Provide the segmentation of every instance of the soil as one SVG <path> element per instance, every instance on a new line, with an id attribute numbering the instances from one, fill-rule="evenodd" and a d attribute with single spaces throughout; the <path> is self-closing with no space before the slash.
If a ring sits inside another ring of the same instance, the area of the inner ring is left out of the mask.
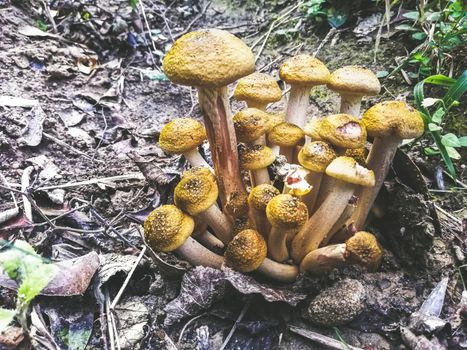
<path id="1" fill-rule="evenodd" d="M 92 207 L 64 219 L 63 223 L 85 230 L 98 228 L 118 217 L 118 229 L 122 232 L 134 227 L 154 206 L 171 201 L 171 192 L 185 166 L 183 158 L 166 156 L 157 145 L 161 127 L 173 117 L 189 116 L 200 118 L 194 91 L 170 83 L 160 74 L 161 60 L 172 35 L 207 27 L 224 28 L 241 37 L 251 45 L 267 33 L 273 13 L 290 5 L 286 0 L 260 7 L 247 2 L 215 1 L 203 3 L 177 0 L 170 5 L 161 1 L 143 1 L 154 40 L 154 56 L 149 55 L 142 31 L 146 30 L 145 20 L 131 9 L 127 1 L 107 0 L 95 5 L 63 2 L 52 7 L 66 14 L 58 27 L 59 37 L 26 36 L 20 33 L 27 25 L 37 27 L 39 3 L 0 1 L 0 94 L 37 100 L 45 115 L 41 142 L 32 147 L 23 131 L 28 117 L 34 117 L 31 108 L 0 106 L 0 171 L 10 184 L 20 184 L 22 174 L 27 167 L 34 166 L 31 184 L 36 202 L 44 210 L 64 212 L 77 203 L 76 198 L 93 203 Z M 426 297 L 443 277 L 449 277 L 448 291 L 440 318 L 451 319 L 456 312 L 463 288 L 459 278 L 459 266 L 465 263 L 466 233 L 452 217 L 465 220 L 466 196 L 441 172 L 448 192 L 435 192 L 440 160 L 424 157 L 420 144 L 415 144 L 394 168 L 379 199 L 379 215 L 370 220 L 369 229 L 376 234 L 385 250 L 385 259 L 377 273 L 367 273 L 358 268 L 339 269 L 322 279 L 306 279 L 301 287 L 310 296 L 296 308 L 280 303 L 269 304 L 257 295 L 226 348 L 257 349 L 275 348 L 294 349 L 321 349 L 317 345 L 287 330 L 288 325 L 296 325 L 335 338 L 339 336 L 351 345 L 367 349 L 404 349 L 398 325 L 406 325 L 411 314 L 419 309 Z M 177 340 L 187 320 L 170 327 L 164 326 L 164 306 L 179 294 L 180 278 L 168 278 L 152 263 L 147 260 L 138 268 L 125 296 L 125 302 L 148 311 L 149 316 L 140 322 L 144 331 L 138 342 L 141 349 L 172 348 L 168 339 Z M 397 35 L 381 41 L 374 60 L 374 32 L 359 38 L 351 31 L 356 23 L 351 23 L 326 41 L 316 56 L 332 70 L 344 65 L 359 64 L 376 71 L 391 71 L 396 65 L 394 58 L 406 55 L 406 43 Z M 205 314 L 188 324 L 177 347 L 181 349 L 219 348 L 245 303 L 244 296 L 235 293 L 213 305 Z M 311 300 L 324 288 L 346 284 L 346 278 L 353 278 L 365 292 L 358 318 L 337 328 L 315 326 L 307 312 Z M 276 77 L 281 60 L 271 63 L 279 55 L 286 57 L 301 52 L 314 53 L 326 36 L 328 30 L 313 26 L 303 20 L 296 31 L 272 33 L 256 65 Z M 24 238 L 45 256 L 57 260 L 57 246 L 64 243 L 75 247 L 77 243 L 42 227 L 9 231 L 3 239 Z M 77 235 L 98 253 L 136 254 L 134 250 L 110 233 L 111 239 L 101 232 Z M 397 74 L 384 81 L 381 95 L 367 99 L 363 108 L 385 99 L 405 98 L 412 103 L 412 88 Z M 312 90 L 309 115 L 333 113 L 339 101 L 337 95 L 322 87 Z M 65 187 L 63 200 L 55 199 L 50 190 L 36 190 L 41 187 L 65 184 L 128 174 L 128 180 Z M 437 336 L 445 347 L 467 348 L 465 327 L 447 328 Z M 76 61 L 96 56 L 99 66 L 91 75 L 81 72 Z M 103 349 L 99 322 L 95 322 L 88 349 Z M 46 157 L 47 169 L 55 164 L 56 175 L 50 179 L 40 174 L 37 156 Z M 108 283 L 111 296 L 115 295 L 125 276 L 117 273 Z M 9 192 L 2 190 L 0 194 L 0 212 L 13 207 Z M 0 299 L 5 307 L 13 303 L 12 295 L 2 288 Z M 125 237 L 135 245 L 141 240 L 134 230 Z M 466 173 L 461 161 L 457 163 L 461 182 L 465 181 Z M 178 265 L 178 260 L 169 254 L 163 258 Z M 93 19 L 88 23 L 81 18 L 87 11 Z M 93 304 L 93 292 L 88 292 L 84 299 Z M 370 14 L 362 11 L 353 16 L 363 18 Z M 452 126 L 459 129 L 462 122 L 453 120 Z M 284 103 L 277 103 L 273 109 L 282 110 Z M 447 211 L 448 215 L 439 212 L 434 204 Z M 253 49 L 257 54 L 262 41 Z M 234 110 L 240 108 L 241 104 L 233 103 Z M 43 220 L 35 213 L 36 223 Z"/>

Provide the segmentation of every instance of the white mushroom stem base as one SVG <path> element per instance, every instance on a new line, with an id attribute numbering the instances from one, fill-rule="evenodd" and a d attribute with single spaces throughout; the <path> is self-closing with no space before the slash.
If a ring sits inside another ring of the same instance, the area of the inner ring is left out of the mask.
<path id="1" fill-rule="evenodd" d="M 323 203 L 318 209 L 310 218 L 300 230 L 292 242 L 291 253 L 292 257 L 296 263 L 300 263 L 303 258 L 310 252 L 318 248 L 321 243 L 326 237 L 345 209 L 354 192 L 356 185 L 340 181 L 336 181 L 334 189 L 326 198 Z"/>
<path id="2" fill-rule="evenodd" d="M 361 105 L 362 97 L 361 95 L 351 95 L 341 94 L 341 96 L 340 113 L 347 114 L 357 117 L 361 120 L 360 113 L 360 109 Z"/>
<path id="3" fill-rule="evenodd" d="M 359 202 L 355 211 L 351 218 L 358 230 L 362 229 L 369 212 L 377 196 L 388 173 L 398 147 L 401 142 L 401 138 L 391 137 L 384 138 L 375 138 L 371 149 L 367 159 L 367 168 L 374 171 L 375 177 L 375 186 L 371 188 L 362 187 L 356 193 L 359 199 Z"/>
<path id="4" fill-rule="evenodd" d="M 300 271 L 308 273 L 314 275 L 319 275 L 324 273 L 339 265 L 345 263 L 346 259 L 346 243 L 332 245 L 317 249 L 312 251 L 306 255 L 300 264 Z"/>
<path id="5" fill-rule="evenodd" d="M 266 258 L 260 266 L 256 271 L 265 276 L 273 280 L 284 283 L 289 283 L 295 281 L 298 275 L 299 271 L 298 267 L 294 265 L 282 264 Z"/>
<path id="6" fill-rule="evenodd" d="M 207 231 L 202 231 L 201 233 L 194 235 L 193 233 L 192 237 L 193 237 L 200 243 L 204 246 L 209 249 L 215 250 L 216 251 L 224 248 L 225 247 L 224 243 L 215 236 L 209 232 Z"/>
<path id="7" fill-rule="evenodd" d="M 214 171 L 212 168 L 201 155 L 197 149 L 198 148 L 196 148 L 183 153 L 184 156 L 187 160 L 193 167 L 197 167 L 201 166 L 210 169 L 210 171 L 214 173 Z"/>
<path id="8" fill-rule="evenodd" d="M 194 239 L 189 237 L 175 252 L 179 257 L 193 265 L 196 266 L 202 265 L 203 266 L 215 268 L 221 268 L 224 258 L 212 252 Z"/>
<path id="9" fill-rule="evenodd" d="M 197 216 L 202 219 L 207 225 L 211 227 L 215 234 L 224 244 L 228 244 L 232 238 L 231 229 L 232 231 L 231 225 L 226 215 L 222 213 L 218 207 L 214 204 L 206 210 Z"/>
<path id="10" fill-rule="evenodd" d="M 306 117 L 306 111 L 308 107 L 309 103 L 310 86 L 301 86 L 291 85 L 289 98 L 287 106 L 286 115 L 285 120 L 298 126 L 303 129 L 305 125 Z"/>

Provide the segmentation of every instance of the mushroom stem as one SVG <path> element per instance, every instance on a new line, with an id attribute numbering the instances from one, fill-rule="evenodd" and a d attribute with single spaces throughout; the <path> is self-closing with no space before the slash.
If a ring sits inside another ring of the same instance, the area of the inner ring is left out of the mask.
<path id="1" fill-rule="evenodd" d="M 251 171 L 252 174 L 253 186 L 257 186 L 263 184 L 269 184 L 270 182 L 270 177 L 267 168 L 262 168 L 260 169 L 259 169 Z"/>
<path id="2" fill-rule="evenodd" d="M 292 242 L 291 253 L 295 262 L 298 263 L 311 251 L 317 249 L 332 227 L 339 218 L 347 205 L 352 196 L 355 189 L 355 185 L 347 182 L 336 180 L 334 189 L 326 198 L 323 203 L 308 220 L 295 237 Z"/>
<path id="3" fill-rule="evenodd" d="M 196 234 L 192 234 L 192 238 L 193 237 L 200 243 L 207 248 L 216 251 L 224 248 L 225 247 L 224 243 L 215 236 L 209 232 L 205 230 L 200 233 Z"/>
<path id="4" fill-rule="evenodd" d="M 291 85 L 289 98 L 287 106 L 286 115 L 286 120 L 287 122 L 295 124 L 301 128 L 304 128 L 306 119 L 306 110 L 309 104 L 309 98 L 310 86 L 303 86 Z"/>
<path id="5" fill-rule="evenodd" d="M 211 170 L 214 174 L 214 170 L 212 168 L 201 155 L 198 150 L 199 149 L 195 148 L 190 150 L 183 153 L 184 156 L 191 165 L 193 167 L 201 166 L 206 167 Z"/>
<path id="6" fill-rule="evenodd" d="M 273 280 L 284 283 L 289 283 L 295 281 L 298 275 L 299 271 L 298 267 L 295 265 L 291 265 L 279 263 L 267 258 L 266 258 L 256 271 L 265 276 Z"/>
<path id="7" fill-rule="evenodd" d="M 269 147 L 270 147 L 273 152 L 276 156 L 280 154 L 280 146 L 271 144 Z"/>
<path id="8" fill-rule="evenodd" d="M 356 196 L 352 196 L 344 210 L 339 218 L 335 223 L 325 238 L 321 243 L 321 246 L 326 246 L 332 239 L 336 237 L 337 233 L 347 229 L 347 223 L 351 216 L 354 212 L 356 208 Z M 345 237 L 347 238 L 341 240 L 335 241 L 333 240 L 334 243 L 340 243 L 345 241 L 349 237 Z"/>
<path id="9" fill-rule="evenodd" d="M 255 208 L 250 207 L 249 212 L 249 218 L 253 221 L 257 231 L 263 236 L 266 241 L 267 241 L 270 234 L 271 226 L 264 212 L 260 212 L 260 211 L 255 209 Z"/>
<path id="10" fill-rule="evenodd" d="M 241 180 L 236 137 L 229 103 L 228 90 L 226 86 L 218 88 L 208 88 L 198 87 L 198 96 L 201 110 L 204 117 L 205 125 L 208 139 L 211 150 L 213 162 L 220 190 L 222 204 L 225 205 L 229 200 L 232 193 L 235 192 L 239 193 L 246 192 L 242 181 Z"/>
<path id="11" fill-rule="evenodd" d="M 293 162 L 294 150 L 295 147 L 286 146 L 282 146 L 280 147 L 280 151 L 279 153 L 285 157 L 288 163 L 292 163 Z"/>
<path id="12" fill-rule="evenodd" d="M 346 244 L 342 243 L 328 246 L 317 249 L 310 252 L 304 257 L 300 264 L 300 271 L 308 273 L 314 275 L 319 275 L 324 273 L 339 265 L 344 263 L 346 260 Z"/>
<path id="13" fill-rule="evenodd" d="M 316 206 L 316 204 L 323 176 L 323 174 L 318 172 L 310 172 L 305 178 L 309 185 L 312 186 L 312 190 L 307 194 L 303 196 L 302 200 L 307 206 L 310 217 L 314 213 Z"/>
<path id="14" fill-rule="evenodd" d="M 199 266 L 200 265 L 220 269 L 223 263 L 223 258 L 220 256 L 212 252 L 194 239 L 189 237 L 175 252 L 180 258 L 187 261 L 191 264 L 195 266 Z"/>
<path id="15" fill-rule="evenodd" d="M 356 193 L 359 199 L 359 202 L 355 211 L 351 218 L 358 230 L 362 229 L 369 212 L 377 196 L 388 173 L 398 147 L 401 142 L 401 139 L 397 137 L 387 137 L 383 138 L 375 138 L 371 149 L 367 159 L 367 168 L 374 171 L 375 177 L 375 186 L 371 188 L 360 188 Z"/>
<path id="16" fill-rule="evenodd" d="M 226 215 L 222 213 L 220 209 L 214 204 L 206 210 L 197 215 L 203 220 L 211 227 L 215 234 L 224 244 L 228 244 L 232 238 L 231 229 L 231 225 Z"/>
<path id="17" fill-rule="evenodd" d="M 360 111 L 362 97 L 361 95 L 345 94 L 341 94 L 341 96 L 340 113 L 347 114 L 357 117 L 361 120 Z"/>
<path id="18" fill-rule="evenodd" d="M 288 230 L 278 227 L 273 226 L 269 234 L 268 241 L 268 253 L 271 258 L 276 261 L 281 262 L 286 261 L 289 257 L 289 252 L 287 246 L 287 241 L 289 236 L 295 234 L 296 232 L 288 232 L 294 230 Z"/>

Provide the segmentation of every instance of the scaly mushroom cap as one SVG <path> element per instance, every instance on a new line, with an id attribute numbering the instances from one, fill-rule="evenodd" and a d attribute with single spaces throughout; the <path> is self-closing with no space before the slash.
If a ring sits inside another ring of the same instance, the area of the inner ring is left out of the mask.
<path id="1" fill-rule="evenodd" d="M 164 58 L 163 63 L 163 69 L 169 80 L 176 84 L 191 86 L 198 86 L 212 88 L 226 86 L 234 81 L 255 71 L 255 57 L 250 49 L 243 41 L 226 31 L 215 29 L 207 29 L 188 33 L 179 38 L 173 45 Z"/>
<path id="2" fill-rule="evenodd" d="M 255 209 L 260 212 L 265 212 L 267 204 L 271 201 L 271 199 L 280 194 L 279 190 L 273 186 L 269 184 L 262 184 L 254 187 L 251 191 L 248 197 L 248 204 Z"/>
<path id="3" fill-rule="evenodd" d="M 247 229 L 238 233 L 228 245 L 224 254 L 225 258 L 226 264 L 236 270 L 244 273 L 256 270 L 262 263 L 266 257 L 267 253 L 267 246 L 263 237 L 256 231 L 251 229 Z"/>
<path id="4" fill-rule="evenodd" d="M 239 157 L 242 168 L 249 170 L 255 170 L 259 169 L 266 168 L 274 162 L 276 157 L 272 150 L 268 147 L 263 145 L 252 145 L 246 147 L 240 151 Z"/>
<path id="5" fill-rule="evenodd" d="M 174 193 L 174 201 L 177 206 L 178 207 L 191 215 L 196 215 L 206 210 L 216 202 L 218 195 L 218 189 L 215 178 L 209 169 L 204 167 L 195 167 L 185 172 L 180 181 L 175 188 Z"/>
<path id="6" fill-rule="evenodd" d="M 268 132 L 269 132 L 276 126 L 281 123 L 285 122 L 285 114 L 281 112 L 268 112 Z"/>
<path id="7" fill-rule="evenodd" d="M 266 211 L 267 218 L 271 225 L 281 227 L 285 229 L 298 229 L 305 223 L 308 218 L 308 213 L 307 206 L 296 197 L 289 194 L 280 194 L 274 198 L 267 204 Z"/>
<path id="8" fill-rule="evenodd" d="M 327 84 L 330 76 L 330 73 L 324 63 L 317 59 L 309 55 L 297 55 L 286 60 L 280 67 L 279 74 L 281 79 L 289 84 L 305 86 L 311 86 Z"/>
<path id="9" fill-rule="evenodd" d="M 326 141 L 337 147 L 344 148 L 364 148 L 367 136 L 367 132 L 363 123 L 356 117 L 346 114 L 334 114 L 336 115 L 331 115 L 321 120 L 318 131 L 321 138 Z"/>
<path id="10" fill-rule="evenodd" d="M 195 225 L 193 218 L 183 212 L 174 205 L 162 205 L 149 214 L 144 223 L 144 231 L 145 239 L 150 247 L 156 251 L 167 252 L 173 251 L 180 247 L 193 232 Z"/>
<path id="11" fill-rule="evenodd" d="M 302 148 L 298 154 L 298 160 L 301 165 L 305 168 L 311 171 L 321 173 L 325 172 L 326 168 L 330 163 L 334 159 L 338 156 L 330 145 L 325 142 L 321 141 L 314 141 L 307 144 Z"/>
<path id="12" fill-rule="evenodd" d="M 409 139 L 419 137 L 424 133 L 424 122 L 419 112 L 408 104 L 402 101 L 387 101 L 376 104 L 365 112 L 362 117 L 362 121 L 366 128 L 369 135 L 375 137 L 395 136 L 404 139 Z"/>
<path id="13" fill-rule="evenodd" d="M 225 211 L 235 218 L 237 218 L 246 215 L 248 212 L 248 195 L 243 192 L 232 192 L 227 203 L 225 205 Z"/>
<path id="14" fill-rule="evenodd" d="M 362 166 L 366 166 L 367 162 L 366 164 L 367 153 L 366 148 L 358 148 L 356 149 L 346 149 L 344 156 L 347 156 L 353 158 Z"/>
<path id="15" fill-rule="evenodd" d="M 379 266 L 381 262 L 383 254 L 383 250 L 373 234 L 364 231 L 360 231 L 346 241 L 346 253 L 351 261 L 365 267 L 370 271 L 375 271 Z"/>
<path id="16" fill-rule="evenodd" d="M 253 228 L 250 222 L 248 217 L 244 216 L 246 217 L 239 217 L 234 219 L 232 231 L 234 236 L 243 231 L 248 229 L 252 229 Z"/>
<path id="17" fill-rule="evenodd" d="M 336 158 L 330 163 L 326 169 L 326 175 L 330 176 L 339 180 L 362 186 L 369 187 L 373 187 L 375 184 L 375 179 L 374 172 L 358 164 L 354 158 L 343 156 Z"/>
<path id="18" fill-rule="evenodd" d="M 236 113 L 233 118 L 234 126 L 238 142 L 250 143 L 258 139 L 268 131 L 268 121 L 269 117 L 268 113 L 267 113 L 255 108 L 247 108 Z"/>
<path id="19" fill-rule="evenodd" d="M 341 94 L 371 96 L 379 94 L 381 87 L 379 80 L 372 71 L 362 67 L 356 66 L 345 66 L 333 72 L 330 76 L 327 86 L 331 89 Z"/>
<path id="20" fill-rule="evenodd" d="M 268 135 L 268 139 L 271 143 L 276 145 L 288 147 L 292 147 L 298 144 L 304 137 L 304 133 L 302 129 L 298 126 L 294 124 L 286 122 L 284 122 L 277 125 L 271 129 Z"/>
<path id="21" fill-rule="evenodd" d="M 167 153 L 183 153 L 199 146 L 206 138 L 206 132 L 204 126 L 196 120 L 191 118 L 175 118 L 165 125 L 161 131 L 159 141 L 161 149 Z"/>
<path id="22" fill-rule="evenodd" d="M 319 130 L 321 119 L 317 118 L 316 118 L 309 120 L 306 124 L 303 130 L 304 130 L 305 135 L 309 136 L 313 141 L 321 141 L 322 139 L 318 132 Z"/>
<path id="23" fill-rule="evenodd" d="M 234 91 L 234 98 L 239 101 L 244 101 L 248 102 L 251 101 L 258 104 L 267 104 L 281 100 L 282 96 L 282 91 L 274 78 L 267 74 L 256 72 L 238 80 L 237 86 Z"/>

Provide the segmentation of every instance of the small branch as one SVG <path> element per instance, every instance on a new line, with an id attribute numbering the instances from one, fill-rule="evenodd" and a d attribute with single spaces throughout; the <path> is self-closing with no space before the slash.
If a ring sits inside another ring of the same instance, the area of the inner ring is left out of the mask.
<path id="1" fill-rule="evenodd" d="M 247 312 L 252 300 L 252 297 L 249 297 L 248 301 L 246 302 L 239 315 L 237 319 L 232 327 L 230 331 L 219 350 L 224 350 L 226 346 L 227 346 L 237 327 L 237 326 L 241 321 Z"/>
<path id="2" fill-rule="evenodd" d="M 294 326 L 289 326 L 289 330 L 294 333 L 304 337 L 326 347 L 330 349 L 337 350 L 363 350 L 363 349 L 345 344 L 339 341 L 334 339 L 309 330 Z"/>
<path id="3" fill-rule="evenodd" d="M 22 192 L 26 194 L 28 188 L 30 184 L 30 177 L 34 169 L 34 167 L 30 166 L 25 169 L 24 169 L 23 173 L 21 177 L 21 188 Z M 32 209 L 31 203 L 27 195 L 23 195 L 23 203 L 24 213 L 27 219 L 31 222 L 33 222 Z"/>

